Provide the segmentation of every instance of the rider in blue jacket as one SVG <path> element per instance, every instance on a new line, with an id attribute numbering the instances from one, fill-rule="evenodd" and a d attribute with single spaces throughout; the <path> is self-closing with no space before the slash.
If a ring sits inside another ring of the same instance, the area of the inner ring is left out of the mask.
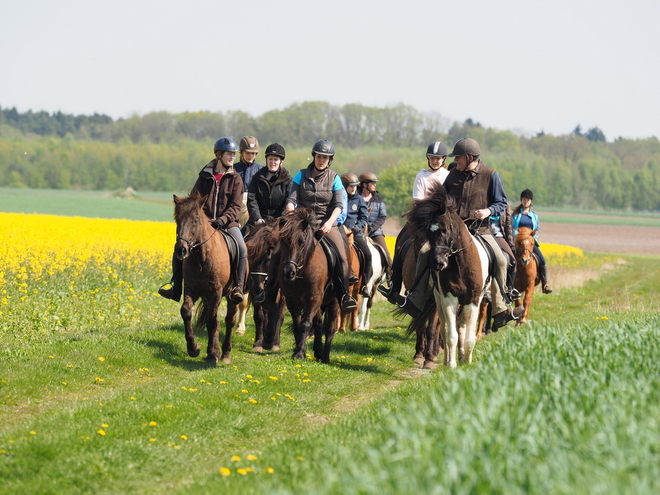
<path id="1" fill-rule="evenodd" d="M 372 256 L 364 236 L 364 231 L 368 224 L 367 205 L 363 198 L 357 192 L 357 187 L 360 183 L 358 177 L 354 174 L 349 172 L 342 175 L 341 180 L 347 193 L 347 200 L 346 219 L 344 223 L 345 227 L 353 232 L 353 236 L 354 242 L 364 255 L 364 262 L 361 272 L 363 284 L 359 291 L 363 297 L 370 297 L 371 295 L 366 285 L 372 276 Z"/>
<path id="2" fill-rule="evenodd" d="M 520 227 L 526 227 L 535 231 L 535 245 L 533 252 L 539 261 L 539 275 L 541 279 L 542 291 L 547 294 L 553 292 L 548 283 L 547 266 L 546 261 L 540 250 L 538 240 L 538 233 L 540 229 L 538 214 L 532 210 L 533 192 L 526 188 L 521 194 L 521 204 L 515 210 L 513 214 L 513 221 L 514 237 L 517 236 Z"/>

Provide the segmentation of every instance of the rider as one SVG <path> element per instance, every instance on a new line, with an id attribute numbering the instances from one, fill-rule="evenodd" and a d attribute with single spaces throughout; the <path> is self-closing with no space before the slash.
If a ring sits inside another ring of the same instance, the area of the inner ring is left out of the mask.
<path id="1" fill-rule="evenodd" d="M 240 176 L 243 182 L 244 190 L 242 200 L 242 205 L 239 219 L 241 227 L 248 221 L 249 215 L 247 207 L 248 192 L 254 176 L 263 166 L 255 162 L 259 149 L 259 144 L 257 139 L 252 136 L 243 136 L 239 142 L 240 160 L 234 167 L 236 171 Z"/>
<path id="2" fill-rule="evenodd" d="M 449 174 L 444 183 L 448 198 L 453 198 L 459 215 L 474 232 L 476 230 L 491 247 L 497 260 L 496 273 L 493 280 L 494 288 L 492 296 L 493 300 L 493 327 L 497 329 L 513 319 L 518 319 L 524 311 L 524 305 L 518 306 L 513 310 L 510 306 L 513 298 L 520 296 L 512 293 L 513 288 L 506 286 L 507 260 L 490 230 L 490 217 L 503 215 L 508 204 L 499 174 L 485 165 L 480 159 L 480 145 L 472 138 L 462 138 L 455 143 L 453 151 L 449 156 L 454 157 L 457 165 Z"/>
<path id="3" fill-rule="evenodd" d="M 266 166 L 258 170 L 254 175 L 248 190 L 247 206 L 249 215 L 249 219 L 244 229 L 248 232 L 252 226 L 283 215 L 286 202 L 291 189 L 292 179 L 287 169 L 282 166 L 285 158 L 285 148 L 278 143 L 273 143 L 267 147 L 265 152 Z"/>
<path id="4" fill-rule="evenodd" d="M 347 214 L 346 219 L 343 225 L 353 233 L 354 242 L 362 252 L 364 256 L 364 263 L 362 267 L 362 277 L 363 283 L 360 292 L 363 297 L 370 297 L 371 295 L 366 284 L 371 279 L 372 273 L 372 256 L 363 234 L 364 229 L 367 225 L 367 205 L 361 195 L 357 194 L 357 187 L 360 182 L 357 176 L 353 173 L 349 172 L 342 175 L 341 178 L 342 183 L 347 193 Z"/>
<path id="5" fill-rule="evenodd" d="M 370 172 L 366 172 L 359 176 L 360 185 L 357 190 L 367 205 L 367 215 L 368 235 L 376 243 L 381 246 L 387 258 L 387 277 L 391 278 L 392 261 L 390 255 L 384 236 L 382 227 L 387 217 L 387 213 L 384 201 L 376 189 L 378 179 L 376 175 Z"/>
<path id="6" fill-rule="evenodd" d="M 389 282 L 390 286 L 381 285 L 378 289 L 391 303 L 400 305 L 412 316 L 417 316 L 425 304 L 429 273 L 426 269 L 430 247 L 427 242 L 418 253 L 415 278 L 417 287 L 423 287 L 425 289 L 411 292 L 407 299 L 400 296 L 403 279 L 402 271 L 405 253 L 401 252 L 403 245 L 411 238 L 410 225 L 406 224 L 397 237 L 391 278 Z M 447 155 L 447 148 L 444 143 L 437 141 L 430 144 L 427 148 L 426 155 L 428 168 L 420 170 L 414 181 L 412 195 L 415 202 L 426 198 L 432 186 L 437 183 L 443 184 L 449 172 L 444 166 Z"/>
<path id="7" fill-rule="evenodd" d="M 534 237 L 535 241 L 533 252 L 537 257 L 539 261 L 539 275 L 541 279 L 543 293 L 547 294 L 553 292 L 548 283 L 547 266 L 546 261 L 540 250 L 538 240 L 538 233 L 540 228 L 538 215 L 532 209 L 533 193 L 529 188 L 522 191 L 520 198 L 521 204 L 515 210 L 513 216 L 513 222 L 514 236 L 517 236 L 519 227 L 527 227 L 535 231 Z"/>
<path id="8" fill-rule="evenodd" d="M 203 208 L 213 227 L 218 230 L 223 229 L 235 239 L 238 246 L 238 268 L 234 276 L 235 286 L 230 290 L 229 299 L 237 304 L 243 301 L 243 289 L 247 268 L 247 252 L 243 237 L 238 226 L 238 219 L 241 206 L 241 195 L 243 191 L 243 183 L 240 176 L 233 168 L 233 164 L 238 147 L 232 138 L 222 137 L 214 143 L 214 153 L 216 158 L 210 161 L 199 173 L 198 178 L 191 191 L 197 191 L 202 196 L 206 196 L 207 200 Z M 181 299 L 183 280 L 183 262 L 174 255 L 172 261 L 173 276 L 170 282 L 171 288 L 161 287 L 158 292 L 161 296 L 177 301 Z"/>
<path id="9" fill-rule="evenodd" d="M 291 212 L 298 206 L 312 208 L 318 223 L 318 231 L 326 237 L 336 249 L 338 265 L 336 289 L 340 296 L 340 304 L 342 312 L 346 314 L 352 312 L 356 307 L 356 301 L 348 294 L 350 265 L 348 263 L 348 245 L 337 226 L 337 219 L 343 210 L 342 197 L 343 186 L 339 177 L 330 167 L 335 153 L 335 146 L 329 141 L 321 138 L 312 147 L 313 162 L 306 168 L 297 173 L 294 178 L 291 191 L 286 203 L 285 212 Z"/>

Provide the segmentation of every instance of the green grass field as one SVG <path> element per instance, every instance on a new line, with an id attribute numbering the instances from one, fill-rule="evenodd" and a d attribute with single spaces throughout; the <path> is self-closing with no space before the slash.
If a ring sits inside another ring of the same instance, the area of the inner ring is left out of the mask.
<path id="1" fill-rule="evenodd" d="M 0 493 L 401 493 L 658 493 L 660 486 L 660 348 L 660 257 L 631 256 L 623 258 L 588 253 L 583 265 L 601 270 L 600 277 L 575 288 L 535 297 L 530 326 L 509 327 L 478 342 L 474 364 L 453 370 L 421 371 L 412 363 L 414 339 L 405 334 L 405 322 L 393 319 L 388 302 L 376 302 L 371 331 L 336 335 L 330 365 L 290 359 L 294 337 L 283 329 L 282 351 L 257 354 L 251 351 L 252 323 L 244 337 L 235 337 L 232 364 L 211 368 L 187 355 L 177 304 L 158 297 L 154 291 L 162 281 L 146 267 L 117 267 L 118 280 L 93 272 L 75 281 L 78 298 L 70 297 L 70 279 L 56 277 L 30 297 L 34 304 L 2 305 L 0 324 Z M 128 210 L 144 202 L 106 198 L 86 200 L 82 192 L 77 198 L 80 211 L 91 212 L 93 202 L 115 201 Z"/>

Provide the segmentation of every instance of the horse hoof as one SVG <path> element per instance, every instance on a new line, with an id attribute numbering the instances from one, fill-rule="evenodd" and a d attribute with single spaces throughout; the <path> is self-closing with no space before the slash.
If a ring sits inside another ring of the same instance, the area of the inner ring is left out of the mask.
<path id="1" fill-rule="evenodd" d="M 264 349 L 260 346 L 253 346 L 253 351 L 257 353 L 262 353 Z"/>
<path id="2" fill-rule="evenodd" d="M 271 349 L 270 350 L 274 351 L 278 351 L 280 350 L 280 346 L 278 345 L 273 345 Z"/>
<path id="3" fill-rule="evenodd" d="M 423 365 L 425 361 L 424 357 L 421 355 L 415 355 L 414 359 L 413 360 L 416 364 Z"/>
<path id="4" fill-rule="evenodd" d="M 231 362 L 231 360 L 229 356 L 223 356 L 221 359 L 222 363 L 225 364 L 230 364 Z"/>
<path id="5" fill-rule="evenodd" d="M 423 369 L 427 369 L 432 370 L 437 369 L 438 365 L 437 363 L 433 361 L 428 360 L 423 363 Z"/>
<path id="6" fill-rule="evenodd" d="M 205 360 L 207 364 L 211 365 L 212 366 L 217 366 L 218 360 L 218 358 L 214 356 L 207 356 Z"/>
<path id="7" fill-rule="evenodd" d="M 246 329 L 244 328 L 238 328 L 235 333 L 237 334 L 235 335 L 241 336 L 245 334 Z"/>
<path id="8" fill-rule="evenodd" d="M 200 353 L 200 348 L 198 347 L 196 348 L 188 348 L 188 355 L 191 357 L 198 357 Z"/>

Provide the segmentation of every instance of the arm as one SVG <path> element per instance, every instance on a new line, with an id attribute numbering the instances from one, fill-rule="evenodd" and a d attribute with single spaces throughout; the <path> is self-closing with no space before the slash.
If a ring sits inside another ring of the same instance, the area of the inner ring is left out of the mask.
<path id="1" fill-rule="evenodd" d="M 291 186 L 290 192 L 286 201 L 284 210 L 286 214 L 294 211 L 298 204 L 298 200 L 300 189 L 300 184 L 302 175 L 301 172 L 298 172 L 292 181 Z"/>
<path id="2" fill-rule="evenodd" d="M 352 230 L 357 233 L 358 232 L 362 232 L 367 224 L 368 219 L 367 212 L 367 206 L 365 200 L 360 200 L 358 203 L 358 211 L 357 220 Z"/>
<path id="3" fill-rule="evenodd" d="M 386 208 L 384 202 L 380 201 L 378 204 L 378 217 L 372 223 L 369 228 L 369 233 L 374 232 L 381 228 L 385 221 L 387 216 Z"/>
<path id="4" fill-rule="evenodd" d="M 250 221 L 253 223 L 258 223 L 263 220 L 261 214 L 257 197 L 258 192 L 257 185 L 257 181 L 253 180 L 248 190 L 247 209 L 248 209 Z"/>
<path id="5" fill-rule="evenodd" d="M 508 205 L 506 195 L 500 178 L 498 173 L 494 171 L 489 188 L 488 195 L 489 204 L 487 208 L 477 210 L 475 217 L 478 219 L 483 219 L 492 216 L 501 216 L 504 212 Z"/>

